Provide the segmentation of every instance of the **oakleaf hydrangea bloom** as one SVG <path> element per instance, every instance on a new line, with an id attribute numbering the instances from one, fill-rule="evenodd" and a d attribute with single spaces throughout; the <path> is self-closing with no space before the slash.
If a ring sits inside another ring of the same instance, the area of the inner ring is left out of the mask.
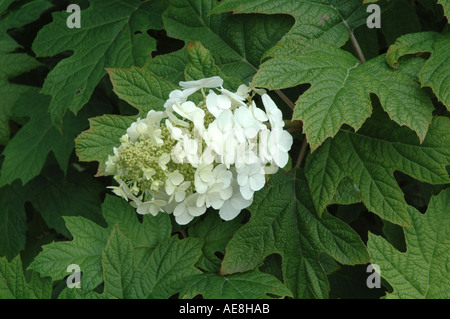
<path id="1" fill-rule="evenodd" d="M 266 182 L 266 175 L 275 173 L 277 169 L 286 165 L 289 158 L 288 154 L 293 142 L 292 136 L 285 130 L 281 112 L 266 91 L 241 85 L 235 93 L 223 88 L 223 81 L 219 76 L 194 81 L 180 82 L 181 90 L 172 91 L 164 105 L 165 111 L 149 111 L 145 118 L 138 118 L 120 139 L 121 145 L 113 150 L 106 163 L 106 173 L 113 175 L 119 186 L 110 187 L 115 194 L 129 201 L 139 214 L 149 214 L 156 215 L 162 212 L 173 214 L 177 223 L 183 225 L 202 215 L 210 208 L 218 210 L 221 218 L 227 221 L 235 218 L 241 210 L 250 206 L 255 192 L 263 188 Z M 262 104 L 258 108 L 257 99 Z"/>

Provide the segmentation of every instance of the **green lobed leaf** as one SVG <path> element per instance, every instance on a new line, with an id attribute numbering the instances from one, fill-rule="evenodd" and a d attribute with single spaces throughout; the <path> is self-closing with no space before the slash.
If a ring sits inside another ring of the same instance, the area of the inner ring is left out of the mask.
<path id="1" fill-rule="evenodd" d="M 191 42 L 187 47 L 187 52 L 189 61 L 186 65 L 185 74 L 188 81 L 211 77 L 214 76 L 220 76 L 224 81 L 223 86 L 230 90 L 236 90 L 242 83 L 239 78 L 227 76 L 217 65 L 211 53 L 199 42 Z"/>
<path id="2" fill-rule="evenodd" d="M 117 224 L 123 234 L 132 241 L 135 248 L 134 254 L 138 265 L 146 264 L 149 256 L 157 245 L 170 237 L 172 228 L 169 216 L 166 214 L 159 214 L 156 216 L 147 215 L 143 216 L 142 223 L 138 222 L 136 211 L 124 200 L 115 196 L 107 195 L 103 204 L 103 214 L 108 224 L 110 229 Z"/>
<path id="3" fill-rule="evenodd" d="M 279 89 L 296 86 L 300 84 L 310 83 L 311 87 L 297 99 L 292 119 L 303 121 L 303 130 L 313 151 L 328 137 L 333 137 L 343 124 L 348 124 L 357 130 L 372 113 L 371 93 L 377 95 L 383 107 L 392 119 L 401 125 L 406 125 L 416 132 L 421 141 L 425 138 L 434 108 L 431 101 L 425 93 L 416 82 L 416 75 L 422 66 L 423 60 L 419 58 L 407 60 L 402 68 L 394 71 L 387 66 L 383 55 L 377 57 L 364 63 L 360 63 L 354 56 L 347 52 L 316 40 L 307 41 L 289 41 L 285 46 L 277 46 L 269 52 L 274 57 L 262 64 L 252 83 L 253 86 L 271 89 Z"/>
<path id="4" fill-rule="evenodd" d="M 24 275 L 22 267 L 22 263 L 19 256 L 17 256 L 10 262 L 4 257 L 0 257 L 0 299 L 51 299 L 52 283 L 50 278 L 40 278 L 38 274 L 33 272 L 31 275 L 31 279 L 27 282 Z"/>
<path id="5" fill-rule="evenodd" d="M 361 196 L 361 192 L 350 178 L 342 179 L 337 188 L 333 198 L 330 204 L 334 204 L 347 205 L 358 203 L 362 200 Z"/>
<path id="6" fill-rule="evenodd" d="M 33 50 L 39 57 L 52 56 L 68 50 L 73 51 L 73 55 L 63 60 L 48 74 L 41 92 L 52 96 L 49 110 L 53 123 L 59 126 L 62 119 L 67 110 L 77 113 L 88 101 L 98 83 L 106 75 L 105 68 L 115 67 L 124 68 L 144 63 L 143 56 L 149 56 L 151 52 L 156 49 L 156 41 L 147 34 L 146 30 L 161 27 L 161 21 L 158 17 L 166 7 L 166 2 L 161 0 L 143 2 L 138 0 L 121 0 L 105 1 L 91 0 L 89 8 L 81 11 L 81 28 L 67 28 L 66 21 L 70 14 L 66 12 L 58 12 L 53 14 L 53 22 L 47 25 L 40 30 L 33 44 Z"/>
<path id="7" fill-rule="evenodd" d="M 450 298 L 450 270 L 448 266 L 450 262 L 449 252 L 450 248 L 450 217 L 448 213 L 448 208 L 450 204 L 450 189 L 448 188 L 432 198 L 426 213 L 422 214 L 412 207 L 408 205 L 408 212 L 411 220 L 412 228 L 405 228 L 404 232 L 407 248 L 406 252 L 400 252 L 391 245 L 382 237 L 369 233 L 368 249 L 371 257 L 371 263 L 379 265 L 381 276 L 386 279 L 393 288 L 393 292 L 387 293 L 386 298 L 393 299 L 446 299 Z"/>
<path id="8" fill-rule="evenodd" d="M 276 14 L 286 14 L 294 17 L 295 21 L 293 26 L 280 42 L 281 43 L 290 39 L 318 39 L 336 46 L 342 46 L 349 38 L 350 31 L 365 23 L 367 18 L 366 7 L 361 1 L 357 0 L 338 1 L 334 0 L 319 0 L 315 1 L 303 0 L 291 0 L 274 2 L 265 0 L 224 0 L 211 12 L 216 13 L 230 11 L 234 13 L 251 13 Z"/>
<path id="9" fill-rule="evenodd" d="M 293 170 L 288 175 L 281 170 L 269 180 L 269 185 L 255 194 L 254 202 L 249 209 L 252 215 L 249 222 L 242 227 L 233 237 L 227 246 L 224 260 L 222 264 L 221 273 L 225 275 L 240 272 L 244 272 L 257 268 L 270 254 L 280 254 L 282 258 L 283 281 L 292 292 L 295 298 L 327 298 L 329 286 L 325 272 L 319 261 L 319 253 L 326 253 L 341 263 L 350 264 L 365 263 L 369 258 L 365 247 L 358 235 L 347 225 L 326 212 L 320 219 L 314 210 L 306 183 L 300 171 Z"/>
<path id="10" fill-rule="evenodd" d="M 201 250 L 203 243 L 201 239 L 191 238 L 180 240 L 175 236 L 173 236 L 156 247 L 148 262 L 148 266 L 143 270 L 139 280 L 142 286 L 146 288 L 145 295 L 147 299 L 161 299 L 168 298 L 180 291 L 185 284 L 185 281 L 192 276 L 199 274 L 201 272 L 194 266 L 198 260 L 201 254 Z"/>
<path id="11" fill-rule="evenodd" d="M 12 116 L 13 108 L 18 99 L 29 90 L 28 86 L 19 84 L 11 83 L 9 79 L 31 70 L 41 65 L 37 60 L 24 53 L 15 53 L 14 51 L 21 49 L 20 45 L 10 37 L 6 31 L 26 25 L 39 18 L 40 15 L 51 6 L 50 2 L 42 0 L 36 0 L 22 5 L 18 10 L 7 13 L 7 9 L 13 1 L 8 0 L 1 3 L 0 10 L 0 93 L 2 99 L 0 103 L 0 145 L 6 145 L 10 137 L 9 121 Z"/>
<path id="12" fill-rule="evenodd" d="M 242 83 L 248 83 L 257 70 L 264 52 L 275 44 L 291 27 L 291 21 L 285 17 L 264 15 L 235 16 L 228 13 L 219 15 L 210 14 L 212 9 L 217 5 L 217 0 L 175 0 L 170 2 L 168 9 L 163 14 L 164 25 L 168 35 L 186 42 L 200 41 L 212 54 L 218 67 L 227 75 L 242 79 Z"/>
<path id="13" fill-rule="evenodd" d="M 201 272 L 193 266 L 201 253 L 201 248 L 202 244 L 201 240 L 189 238 L 182 240 L 172 237 L 158 245 L 150 257 L 145 267 L 140 267 L 135 263 L 134 256 L 133 246 L 130 240 L 123 235 L 118 227 L 114 227 L 102 255 L 102 261 L 105 286 L 103 294 L 104 298 L 134 299 L 159 298 L 168 298 L 178 292 L 189 278 Z"/>
<path id="14" fill-rule="evenodd" d="M 78 264 L 83 274 L 82 279 L 82 288 L 87 290 L 96 288 L 102 281 L 102 252 L 107 243 L 112 228 L 117 224 L 129 235 L 132 242 L 140 251 L 137 256 L 149 255 L 159 241 L 165 240 L 170 234 L 170 224 L 168 215 L 161 214 L 157 218 L 146 214 L 142 224 L 138 221 L 135 210 L 124 200 L 114 196 L 107 195 L 104 204 L 102 205 L 103 215 L 108 224 L 108 228 L 102 227 L 83 217 L 65 217 L 66 226 L 73 236 L 73 241 L 57 242 L 43 246 L 43 250 L 34 260 L 29 267 L 42 275 L 51 277 L 55 281 L 63 278 L 67 275 L 66 268 L 72 264 Z M 153 222 L 146 219 L 158 218 Z"/>
<path id="15" fill-rule="evenodd" d="M 4 256 L 10 260 L 12 260 L 25 247 L 26 235 L 26 224 L 25 201 L 26 200 L 23 187 L 20 187 L 19 183 L 13 183 L 12 185 L 8 185 L 0 188 L 0 256 Z"/>
<path id="16" fill-rule="evenodd" d="M 399 60 L 402 56 L 422 52 L 430 52 L 431 56 L 425 63 L 419 73 L 418 77 L 422 86 L 431 88 L 438 99 L 441 102 L 450 110 L 450 37 L 450 33 L 440 34 L 433 32 L 422 32 L 420 33 L 408 34 L 398 38 L 396 42 L 389 47 L 386 57 L 386 61 L 390 66 L 395 68 L 404 63 L 402 59 L 401 64 Z"/>
<path id="17" fill-rule="evenodd" d="M 178 87 L 166 80 L 155 75 L 146 69 L 135 67 L 128 69 L 108 69 L 109 76 L 114 87 L 114 91 L 120 99 L 124 100 L 139 110 L 139 114 L 144 117 L 148 112 L 150 110 L 155 110 L 162 111 L 164 104 L 167 99 L 170 92 L 178 88 Z"/>
<path id="18" fill-rule="evenodd" d="M 69 170 L 68 175 L 64 176 L 62 172 L 56 168 L 51 166 L 36 178 L 27 184 L 28 196 L 34 208 L 39 211 L 49 228 L 55 229 L 58 233 L 62 234 L 68 238 L 71 238 L 70 233 L 65 226 L 63 216 L 81 216 L 89 219 L 97 223 L 104 221 L 101 212 L 101 207 L 102 201 L 101 196 L 104 190 L 104 186 L 94 179 L 91 175 L 73 170 Z"/>
<path id="19" fill-rule="evenodd" d="M 190 299 L 200 294 L 206 299 L 272 299 L 268 294 L 276 296 L 280 298 L 287 297 L 292 297 L 291 292 L 277 279 L 273 276 L 259 271 L 259 270 L 252 271 L 225 276 L 212 273 L 204 273 L 190 278 L 180 294 L 180 298 Z"/>
<path id="20" fill-rule="evenodd" d="M 242 225 L 242 216 L 229 221 L 224 221 L 214 212 L 209 212 L 202 221 L 195 224 L 188 228 L 188 233 L 190 237 L 200 238 L 204 240 L 203 253 L 196 266 L 203 270 L 210 272 L 219 272 L 222 260 L 217 255 L 217 253 L 224 254 L 226 245 L 235 233 Z"/>
<path id="21" fill-rule="evenodd" d="M 120 231 L 118 227 L 115 227 L 112 232 L 109 238 L 106 246 L 103 250 L 102 257 L 102 264 L 104 280 L 105 283 L 104 294 L 111 298 L 118 298 L 122 299 L 127 296 L 134 294 L 134 287 L 132 287 L 132 281 L 136 271 L 134 264 L 134 256 L 133 245 L 130 240 L 125 237 Z"/>
<path id="22" fill-rule="evenodd" d="M 73 236 L 73 241 L 68 241 L 56 242 L 43 246 L 42 251 L 33 261 L 28 268 L 38 272 L 43 276 L 50 276 L 53 281 L 62 279 L 68 275 L 67 267 L 72 264 L 78 264 L 82 272 L 82 278 L 81 287 L 84 289 L 92 289 L 99 285 L 102 281 L 101 264 L 101 256 L 103 247 L 106 245 L 109 233 L 106 229 L 83 217 L 65 217 L 66 226 Z"/>
<path id="23" fill-rule="evenodd" d="M 120 147 L 120 137 L 125 134 L 128 127 L 135 121 L 135 117 L 129 117 L 117 115 L 104 115 L 89 119 L 90 128 L 79 135 L 75 140 L 76 153 L 80 161 L 99 161 L 99 166 L 97 175 L 104 175 L 105 169 L 105 163 L 108 159 L 108 155 L 113 155 L 113 147 Z"/>
<path id="24" fill-rule="evenodd" d="M 58 132 L 52 124 L 50 116 L 46 111 L 48 107 L 49 97 L 39 94 L 37 89 L 29 87 L 18 100 L 14 113 L 17 116 L 25 116 L 30 118 L 28 122 L 24 125 L 8 144 L 2 154 L 5 158 L 0 171 L 0 186 L 10 184 L 18 178 L 25 184 L 38 175 L 39 175 L 44 165 L 49 153 L 52 151 L 60 167 L 64 172 L 67 172 L 68 162 L 74 146 L 74 139 L 85 127 L 87 123 L 81 114 L 77 117 L 72 114 L 67 114 L 63 120 L 63 128 L 62 132 Z"/>
<path id="25" fill-rule="evenodd" d="M 400 127 L 388 119 L 386 115 L 377 112 L 366 123 L 360 131 L 354 132 L 341 130 L 334 139 L 327 139 L 317 151 L 307 157 L 305 169 L 315 206 L 318 212 L 322 212 L 330 203 L 335 195 L 339 183 L 346 177 L 352 178 L 355 186 L 361 193 L 362 201 L 370 211 L 393 223 L 404 226 L 410 226 L 407 210 L 407 206 L 404 196 L 393 175 L 394 171 L 400 171 L 418 180 L 434 184 L 444 184 L 450 181 L 446 168 L 450 163 L 449 137 L 450 119 L 442 117 L 434 117 L 425 140 L 421 145 L 413 132 L 406 128 Z"/>
<path id="26" fill-rule="evenodd" d="M 163 79 L 165 79 L 173 84 L 177 84 L 181 81 L 185 81 L 185 72 L 186 64 L 188 63 L 187 48 L 185 47 L 177 51 L 162 55 L 157 56 L 151 59 L 148 59 L 143 67 L 152 73 Z"/>

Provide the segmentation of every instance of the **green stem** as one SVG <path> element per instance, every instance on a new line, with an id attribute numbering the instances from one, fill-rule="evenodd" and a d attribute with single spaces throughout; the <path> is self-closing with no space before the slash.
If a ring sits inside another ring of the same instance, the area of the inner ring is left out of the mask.
<path id="1" fill-rule="evenodd" d="M 293 110 L 294 110 L 295 106 L 295 104 L 280 90 L 275 90 L 275 94 L 276 92 L 284 102 Z"/>
<path id="2" fill-rule="evenodd" d="M 350 38 L 353 45 L 360 61 L 361 61 L 363 64 L 366 60 L 361 49 L 357 40 L 353 33 L 350 29 L 346 23 L 345 23 L 347 26 L 350 32 Z"/>
<path id="3" fill-rule="evenodd" d="M 301 163 L 302 163 L 304 157 L 305 157 L 308 144 L 306 137 L 305 137 L 302 143 L 300 151 L 295 168 L 298 169 L 301 167 Z"/>

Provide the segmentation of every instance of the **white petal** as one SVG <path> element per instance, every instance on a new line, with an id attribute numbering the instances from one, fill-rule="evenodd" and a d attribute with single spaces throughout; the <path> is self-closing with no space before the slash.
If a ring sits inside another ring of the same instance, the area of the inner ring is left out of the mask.
<path id="1" fill-rule="evenodd" d="M 240 172 L 237 177 L 237 181 L 240 186 L 244 186 L 244 185 L 248 184 L 249 175 L 248 174 L 248 168 L 244 169 L 241 174 Z"/>
<path id="2" fill-rule="evenodd" d="M 226 89 L 222 88 L 218 90 L 225 95 L 231 99 L 231 101 L 229 101 L 233 103 L 233 105 L 237 106 L 241 105 L 244 106 L 246 105 L 244 101 L 245 101 L 245 98 L 236 93 L 234 93 Z"/>
<path id="3" fill-rule="evenodd" d="M 265 122 L 268 121 L 268 118 L 265 112 L 256 106 L 255 102 L 253 101 L 252 100 L 252 105 L 250 106 L 250 110 L 252 111 L 254 118 L 261 122 Z"/>
<path id="4" fill-rule="evenodd" d="M 206 211 L 206 207 L 205 205 L 200 207 L 194 206 L 188 206 L 188 211 L 191 216 L 197 217 L 203 215 Z"/>
<path id="5" fill-rule="evenodd" d="M 288 132 L 284 130 L 283 130 L 280 135 L 279 147 L 281 151 L 288 152 L 291 148 L 293 143 L 293 139 L 292 135 Z"/>
<path id="6" fill-rule="evenodd" d="M 168 180 L 170 180 L 170 182 L 177 186 L 181 184 L 183 182 L 184 178 L 184 176 L 176 170 L 177 171 L 172 172 L 168 177 Z"/>
<path id="7" fill-rule="evenodd" d="M 222 132 L 226 132 L 228 130 L 232 129 L 234 125 L 234 116 L 230 109 L 226 109 L 228 110 L 223 110 L 217 120 L 218 122 L 218 127 Z"/>
<path id="8" fill-rule="evenodd" d="M 237 209 L 232 206 L 230 201 L 226 201 L 220 209 L 219 214 L 222 219 L 226 221 L 228 221 L 233 219 L 242 211 L 239 209 Z"/>
<path id="9" fill-rule="evenodd" d="M 181 202 L 185 199 L 186 195 L 186 192 L 181 190 L 178 190 L 177 188 L 177 190 L 174 195 L 175 195 L 174 198 L 176 202 Z"/>
<path id="10" fill-rule="evenodd" d="M 173 212 L 174 217 L 175 216 L 179 216 L 184 214 L 187 213 L 187 209 L 186 204 L 187 203 L 183 202 L 179 204 L 175 207 L 175 208 Z"/>
<path id="11" fill-rule="evenodd" d="M 252 191 L 249 184 L 246 184 L 240 187 L 240 192 L 243 198 L 249 200 L 251 199 L 254 193 L 253 189 Z"/>
<path id="12" fill-rule="evenodd" d="M 254 191 L 257 191 L 263 188 L 265 184 L 265 175 L 263 174 L 254 174 L 256 175 L 252 175 L 252 176 L 249 180 L 249 184 L 250 188 Z"/>
<path id="13" fill-rule="evenodd" d="M 220 195 L 222 200 L 226 200 L 230 199 L 233 194 L 233 189 L 230 185 L 229 187 L 227 187 L 222 190 L 221 189 Z"/>
<path id="14" fill-rule="evenodd" d="M 274 155 L 274 160 L 277 165 L 282 168 L 287 164 L 289 160 L 289 156 L 287 152 L 285 152 L 279 151 L 275 157 Z"/>
<path id="15" fill-rule="evenodd" d="M 262 100 L 265 107 L 268 118 L 272 128 L 279 127 L 283 127 L 284 123 L 282 119 L 282 113 L 267 93 L 262 96 Z"/>
<path id="16" fill-rule="evenodd" d="M 168 195 L 172 195 L 174 192 L 176 188 L 176 186 L 174 184 L 167 180 L 165 184 L 165 190 Z"/>
<path id="17" fill-rule="evenodd" d="M 200 89 L 201 88 L 215 88 L 219 87 L 223 85 L 223 80 L 218 76 L 214 76 L 212 77 L 206 78 L 194 81 L 180 81 L 179 84 L 182 88 L 196 88 Z"/>
<path id="18" fill-rule="evenodd" d="M 185 225 L 192 221 L 194 217 L 192 216 L 186 211 L 186 212 L 175 217 L 176 222 L 180 225 Z"/>

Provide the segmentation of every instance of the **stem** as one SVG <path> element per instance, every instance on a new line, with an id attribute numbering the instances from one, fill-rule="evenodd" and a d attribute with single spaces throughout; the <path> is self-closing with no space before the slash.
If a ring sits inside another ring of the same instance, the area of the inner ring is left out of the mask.
<path id="1" fill-rule="evenodd" d="M 295 168 L 298 169 L 301 167 L 301 163 L 302 163 L 304 157 L 305 157 L 308 144 L 306 137 L 305 137 L 302 143 L 300 151 Z"/>
<path id="2" fill-rule="evenodd" d="M 293 120 L 291 121 L 284 121 L 285 125 L 284 128 L 288 131 L 296 131 L 302 129 L 302 125 L 303 125 L 302 121 L 298 120 Z"/>
<path id="3" fill-rule="evenodd" d="M 350 34 L 350 38 L 353 45 L 360 61 L 361 61 L 363 64 L 366 60 L 364 56 L 357 40 L 353 33 L 348 26 L 347 24 L 348 29 L 349 28 Z"/>
<path id="4" fill-rule="evenodd" d="M 293 110 L 294 110 L 295 104 L 280 90 L 275 90 L 275 94 L 276 92 L 284 102 Z"/>

